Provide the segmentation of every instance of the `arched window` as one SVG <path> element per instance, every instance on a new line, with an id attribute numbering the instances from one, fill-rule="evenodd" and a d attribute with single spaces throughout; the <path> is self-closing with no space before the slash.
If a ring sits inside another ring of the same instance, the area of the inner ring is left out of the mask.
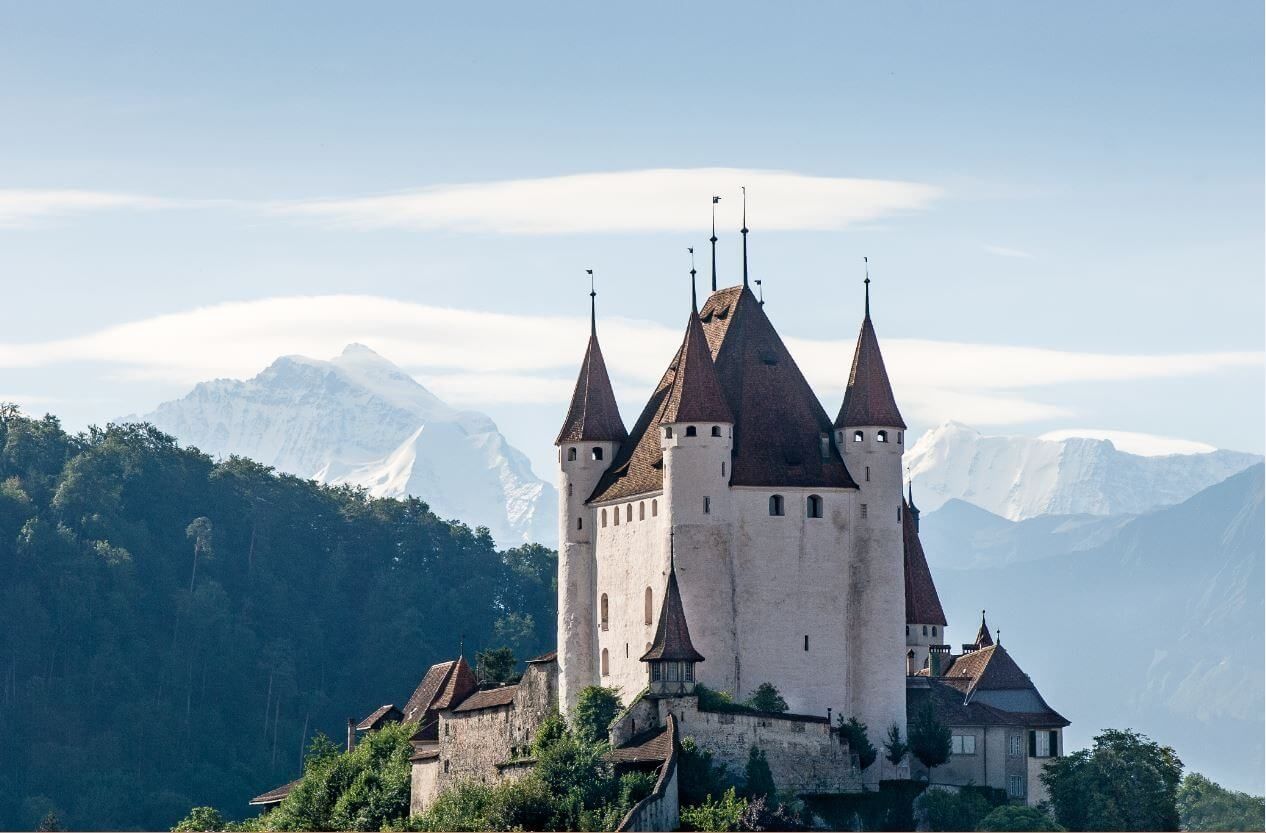
<path id="1" fill-rule="evenodd" d="M 686 427 L 685 436 L 689 437 L 693 437 L 697 436 L 697 430 L 695 426 L 691 425 Z"/>
<path id="2" fill-rule="evenodd" d="M 720 426 L 713 426 L 711 429 L 711 437 L 721 437 L 722 435 Z"/>
<path id="3" fill-rule="evenodd" d="M 808 518 L 823 518 L 823 500 L 821 496 L 817 495 L 809 495 L 806 502 L 806 513 Z"/>
<path id="4" fill-rule="evenodd" d="M 933 625 L 932 630 L 932 636 L 935 637 L 938 635 L 937 628 L 937 626 Z"/>
<path id="5" fill-rule="evenodd" d="M 671 439 L 673 435 L 671 426 L 665 426 L 664 430 L 664 434 L 665 438 Z"/>
<path id="6" fill-rule="evenodd" d="M 864 438 L 863 432 L 859 430 L 855 431 L 854 430 L 853 439 L 854 442 L 862 442 Z"/>
<path id="7" fill-rule="evenodd" d="M 604 592 L 600 599 L 600 627 L 603 631 L 608 630 L 609 622 L 609 611 L 608 596 Z"/>
<path id="8" fill-rule="evenodd" d="M 784 516 L 784 503 L 782 495 L 772 495 L 769 499 L 769 514 L 772 516 Z"/>
<path id="9" fill-rule="evenodd" d="M 633 512 L 631 503 L 626 505 L 626 516 L 625 518 L 626 522 L 632 522 L 632 516 Z"/>
<path id="10" fill-rule="evenodd" d="M 902 445 L 903 441 L 903 432 L 899 431 L 897 433 L 897 443 Z"/>
<path id="11" fill-rule="evenodd" d="M 604 648 L 601 654 L 601 676 L 609 676 L 610 671 L 609 668 L 609 658 L 608 649 Z"/>
<path id="12" fill-rule="evenodd" d="M 620 525 L 621 521 L 621 512 L 619 506 L 613 507 L 613 525 Z"/>
<path id="13" fill-rule="evenodd" d="M 600 447 L 593 447 L 591 452 L 593 460 L 598 461 L 603 460 L 603 449 Z"/>
<path id="14" fill-rule="evenodd" d="M 926 637 L 927 635 L 928 637 L 928 628 L 925 624 L 923 627 L 922 625 L 922 635 Z"/>
<path id="15" fill-rule="evenodd" d="M 607 525 L 607 512 L 605 508 L 602 508 L 600 515 L 600 526 L 604 529 Z"/>
<path id="16" fill-rule="evenodd" d="M 658 513 L 657 508 L 657 500 L 653 499 L 651 506 L 652 517 L 657 517 Z"/>
<path id="17" fill-rule="evenodd" d="M 574 495 L 574 484 L 570 483 L 568 485 L 568 495 L 569 497 Z"/>
<path id="18" fill-rule="evenodd" d="M 908 638 L 909 634 L 909 627 L 908 623 L 905 627 L 905 634 Z"/>
<path id="19" fill-rule="evenodd" d="M 575 461 L 577 458 L 577 449 L 574 447 L 569 447 L 567 454 L 567 461 Z"/>
<path id="20" fill-rule="evenodd" d="M 877 432 L 877 442 L 882 443 L 887 443 L 888 439 L 887 431 L 881 430 Z"/>
<path id="21" fill-rule="evenodd" d="M 722 461 L 721 472 L 722 476 L 725 477 L 726 475 L 726 463 Z"/>
<path id="22" fill-rule="evenodd" d="M 639 515 L 638 519 L 640 521 L 645 519 L 645 502 L 640 500 L 639 505 Z"/>
<path id="23" fill-rule="evenodd" d="M 651 587 L 646 587 L 644 594 L 644 624 L 648 626 L 652 624 L 653 616 L 653 591 Z"/>

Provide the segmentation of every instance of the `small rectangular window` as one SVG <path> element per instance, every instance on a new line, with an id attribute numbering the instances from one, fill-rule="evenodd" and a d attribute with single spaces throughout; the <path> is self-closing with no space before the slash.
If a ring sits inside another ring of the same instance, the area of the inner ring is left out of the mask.
<path id="1" fill-rule="evenodd" d="M 1008 793 L 1011 797 L 1018 798 L 1022 798 L 1024 794 L 1023 787 L 1023 778 L 1018 775 L 1010 775 L 1008 778 Z"/>
<path id="2" fill-rule="evenodd" d="M 809 637 L 806 633 L 804 636 L 804 651 L 808 652 L 809 648 Z"/>
<path id="3" fill-rule="evenodd" d="M 976 739 L 974 735 L 953 735 L 951 739 L 951 752 L 955 755 L 974 755 Z"/>
<path id="4" fill-rule="evenodd" d="M 1042 758 L 1050 756 L 1050 733 L 1043 731 L 1036 732 L 1036 757 Z"/>
<path id="5" fill-rule="evenodd" d="M 1009 755 L 1013 757 L 1019 757 L 1022 753 L 1022 740 L 1020 734 L 1012 734 L 1009 738 Z"/>
<path id="6" fill-rule="evenodd" d="M 703 514 L 710 514 L 710 496 L 704 496 L 703 501 Z"/>
<path id="7" fill-rule="evenodd" d="M 869 466 L 865 466 L 865 481 L 870 483 L 871 477 L 871 471 Z"/>
<path id="8" fill-rule="evenodd" d="M 860 504 L 860 515 L 862 519 L 866 519 L 868 515 L 868 508 L 867 504 Z"/>

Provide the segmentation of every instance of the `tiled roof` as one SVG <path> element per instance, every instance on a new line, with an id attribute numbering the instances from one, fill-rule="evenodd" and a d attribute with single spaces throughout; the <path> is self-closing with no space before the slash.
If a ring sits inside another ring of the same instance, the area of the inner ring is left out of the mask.
<path id="1" fill-rule="evenodd" d="M 454 713 L 462 713 L 511 704 L 518 689 L 517 683 L 496 688 L 477 691 L 471 694 L 454 709 Z"/>
<path id="2" fill-rule="evenodd" d="M 275 788 L 269 791 L 250 799 L 249 805 L 257 806 L 262 805 L 266 806 L 280 803 L 292 790 L 297 785 L 301 779 L 297 779 L 293 781 Z"/>
<path id="3" fill-rule="evenodd" d="M 610 441 L 623 442 L 628 435 L 619 413 L 614 393 L 595 331 L 591 335 L 565 420 L 556 441 L 556 445 L 568 442 L 593 441 Z"/>
<path id="4" fill-rule="evenodd" d="M 943 627 L 948 624 L 933 581 L 915 524 L 913 513 L 907 503 L 902 514 L 905 574 L 905 607 L 907 624 L 935 624 Z"/>
<path id="5" fill-rule="evenodd" d="M 989 725 L 1027 725 L 1020 715 L 1007 712 L 982 703 L 966 702 L 962 693 L 934 678 L 926 687 L 908 687 L 906 698 L 908 719 L 913 719 L 925 703 L 931 702 L 935 716 L 939 721 L 948 726 Z"/>
<path id="6" fill-rule="evenodd" d="M 666 589 L 654 640 L 651 647 L 641 656 L 640 661 L 664 660 L 673 661 L 702 662 L 704 658 L 694 647 L 690 637 L 682 603 L 675 570 L 670 568 Z"/>
<path id="7" fill-rule="evenodd" d="M 606 760 L 616 763 L 660 763 L 666 761 L 671 753 L 672 741 L 667 726 L 640 733 L 618 748 L 609 751 L 605 756 Z"/>
<path id="8" fill-rule="evenodd" d="M 674 364 L 675 370 L 660 423 L 705 422 L 732 422 L 733 418 L 718 380 L 712 357 L 698 312 L 692 308 L 688 321 L 685 335 Z"/>
<path id="9" fill-rule="evenodd" d="M 868 314 L 864 319 L 858 339 L 842 406 L 835 422 L 837 428 L 860 426 L 889 426 L 905 429 L 906 425 L 900 415 L 886 370 L 872 322 Z"/>
<path id="10" fill-rule="evenodd" d="M 529 664 L 554 662 L 557 658 L 557 651 L 554 650 L 527 660 L 525 661 Z"/>
<path id="11" fill-rule="evenodd" d="M 477 689 L 478 684 L 474 674 L 464 657 L 459 657 L 440 694 L 432 704 L 432 708 L 438 711 L 451 708 L 462 700 L 470 693 Z"/>
<path id="12" fill-rule="evenodd" d="M 713 360 L 717 378 L 733 422 L 732 486 L 852 488 L 856 487 L 836 449 L 831 421 L 751 291 L 741 286 L 714 291 L 700 311 L 700 320 Z M 615 500 L 663 489 L 663 466 L 659 429 L 670 406 L 680 349 L 649 399 L 629 436 L 591 496 L 590 501 Z M 828 453 L 823 457 L 821 442 L 825 435 Z"/>
<path id="13" fill-rule="evenodd" d="M 943 674 L 945 679 L 970 680 L 969 694 L 978 690 L 1026 689 L 1037 690 L 1029 677 L 1018 665 L 1001 645 L 992 645 L 966 654 L 954 656 L 952 664 Z"/>
<path id="14" fill-rule="evenodd" d="M 441 753 L 438 744 L 427 744 L 420 746 L 415 746 L 414 750 L 409 759 L 412 763 L 426 760 L 437 759 Z"/>
<path id="15" fill-rule="evenodd" d="M 377 728 L 382 724 L 394 720 L 399 720 L 402 715 L 400 711 L 392 704 L 386 704 L 378 708 L 373 712 L 367 716 L 355 727 L 357 731 L 369 731 Z"/>
<path id="16" fill-rule="evenodd" d="M 982 614 L 981 623 L 975 638 L 975 643 L 978 648 L 982 648 L 994 645 L 994 641 L 990 633 L 985 620 L 985 611 L 982 610 Z"/>
<path id="17" fill-rule="evenodd" d="M 456 664 L 456 661 L 447 661 L 432 665 L 428 670 L 409 699 L 403 711 L 405 722 L 414 722 L 421 719 L 439 694 L 450 673 Z"/>

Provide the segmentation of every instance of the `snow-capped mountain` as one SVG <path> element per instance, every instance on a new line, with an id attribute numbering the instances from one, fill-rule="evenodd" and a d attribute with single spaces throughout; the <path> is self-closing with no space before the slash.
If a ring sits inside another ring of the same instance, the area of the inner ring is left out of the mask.
<path id="1" fill-rule="evenodd" d="M 451 408 L 395 365 L 363 345 L 351 344 L 337 357 L 327 362 L 299 356 L 283 356 L 249 381 L 222 379 L 198 384 L 186 397 L 163 404 L 142 419 L 213 456 L 242 455 L 295 475 L 328 483 L 365 485 L 374 496 L 423 498 L 440 517 L 488 527 L 500 547 L 532 541 L 555 546 L 557 490 L 534 474 L 526 456 L 509 444 L 490 418 L 480 413 Z"/>
<path id="2" fill-rule="evenodd" d="M 916 504 L 925 511 L 935 510 L 951 499 L 959 499 L 1015 521 L 1042 515 L 1104 515 L 1135 514 L 1182 502 L 1198 492 L 1262 460 L 1261 456 L 1224 450 L 1206 453 L 1142 456 L 1119 451 L 1110 440 L 1078 438 L 1047 440 L 1016 436 L 985 436 L 965 425 L 950 422 L 926 432 L 908 452 L 905 460 L 914 483 Z"/>

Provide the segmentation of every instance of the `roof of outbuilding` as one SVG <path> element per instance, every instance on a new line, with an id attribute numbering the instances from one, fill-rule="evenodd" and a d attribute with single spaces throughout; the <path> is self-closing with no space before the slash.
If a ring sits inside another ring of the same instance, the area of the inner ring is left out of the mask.
<path id="1" fill-rule="evenodd" d="M 613 389 L 597 337 L 592 331 L 565 420 L 556 440 L 556 445 L 568 442 L 595 441 L 608 441 L 623 442 L 628 435 L 618 409 Z"/>
<path id="2" fill-rule="evenodd" d="M 248 803 L 253 806 L 278 804 L 285 799 L 301 779 L 297 779 L 250 799 Z"/>
<path id="3" fill-rule="evenodd" d="M 838 428 L 861 426 L 887 426 L 905 429 L 906 425 L 899 412 L 881 353 L 872 321 L 868 312 L 860 330 L 843 403 L 834 425 Z"/>
<path id="4" fill-rule="evenodd" d="M 640 733 L 621 746 L 608 752 L 604 758 L 614 763 L 659 763 L 667 760 L 671 754 L 672 740 L 666 726 Z"/>
<path id="5" fill-rule="evenodd" d="M 947 623 L 915 524 L 910 507 L 906 504 L 902 513 L 905 575 L 905 607 L 907 624 L 934 624 L 944 627 Z"/>
<path id="6" fill-rule="evenodd" d="M 490 689 L 476 691 L 463 700 L 453 711 L 457 713 L 462 713 L 511 704 L 518 689 L 518 684 L 512 684 Z"/>
<path id="7" fill-rule="evenodd" d="M 667 584 L 654 640 L 650 648 L 640 657 L 640 661 L 672 661 L 701 662 L 705 659 L 694 647 L 691 640 L 681 599 L 675 568 L 670 568 Z"/>
<path id="8" fill-rule="evenodd" d="M 462 701 L 469 694 L 477 689 L 478 685 L 475 675 L 463 656 L 455 660 L 455 665 L 445 682 L 444 688 L 432 704 L 432 708 L 438 711 L 451 708 Z"/>
<path id="9" fill-rule="evenodd" d="M 557 651 L 553 650 L 527 660 L 525 661 L 529 664 L 544 663 L 553 662 L 557 660 Z"/>
<path id="10" fill-rule="evenodd" d="M 836 448 L 831 421 L 754 295 L 746 287 L 736 286 L 713 292 L 701 309 L 699 319 L 713 363 L 715 376 L 733 422 L 733 445 L 730 483 L 735 486 L 857 488 Z M 593 501 L 616 500 L 663 489 L 663 464 L 659 430 L 667 415 L 682 419 L 681 410 L 672 410 L 677 371 L 682 352 L 680 348 L 648 401 L 623 446 L 588 500 Z M 828 454 L 821 453 L 824 437 Z M 688 357 L 687 367 L 696 360 Z"/>
<path id="11" fill-rule="evenodd" d="M 392 704 L 386 704 L 374 710 L 371 714 L 367 716 L 355 727 L 357 731 L 368 731 L 376 729 L 383 723 L 393 720 L 399 720 L 403 713 Z"/>
<path id="12" fill-rule="evenodd" d="M 434 664 L 428 670 L 410 697 L 403 710 L 404 720 L 410 722 L 421 720 L 441 691 L 457 661 L 453 660 Z"/>

